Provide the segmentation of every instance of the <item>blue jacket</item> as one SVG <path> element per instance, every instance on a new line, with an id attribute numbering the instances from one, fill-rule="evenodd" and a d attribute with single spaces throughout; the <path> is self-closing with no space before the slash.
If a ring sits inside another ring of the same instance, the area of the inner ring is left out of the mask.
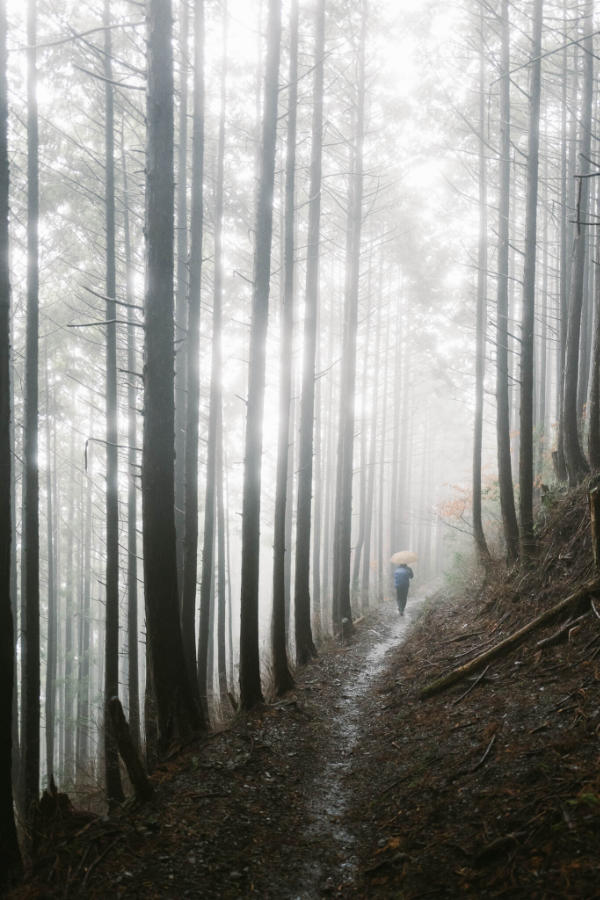
<path id="1" fill-rule="evenodd" d="M 396 588 L 400 587 L 404 587 L 408 588 L 410 579 L 412 579 L 414 574 L 411 568 L 404 564 L 399 566 L 396 569 L 394 573 L 394 584 Z"/>

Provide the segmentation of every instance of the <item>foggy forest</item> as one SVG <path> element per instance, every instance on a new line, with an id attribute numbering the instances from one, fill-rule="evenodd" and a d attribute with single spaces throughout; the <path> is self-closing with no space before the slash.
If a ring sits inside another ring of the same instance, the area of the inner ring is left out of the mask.
<path id="1" fill-rule="evenodd" d="M 15 897 L 241 897 L 595 896 L 600 798 L 597 755 L 600 630 L 600 133 L 597 114 L 600 13 L 589 0 L 0 0 L 0 892 Z"/>

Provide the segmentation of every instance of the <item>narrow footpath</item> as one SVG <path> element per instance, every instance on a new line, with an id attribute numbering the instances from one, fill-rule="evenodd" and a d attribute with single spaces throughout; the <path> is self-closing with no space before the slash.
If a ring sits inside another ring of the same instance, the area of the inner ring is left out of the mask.
<path id="1" fill-rule="evenodd" d="M 391 601 L 362 620 L 345 647 L 332 642 L 323 648 L 319 657 L 300 671 L 296 688 L 282 700 L 265 705 L 165 763 L 153 774 L 157 800 L 142 807 L 131 803 L 110 817 L 86 822 L 73 833 L 55 834 L 47 847 L 38 878 L 12 897 L 71 897 L 218 898 L 222 900 L 250 897 L 308 900 L 324 896 L 360 896 L 353 887 L 361 858 L 373 844 L 373 834 L 352 805 L 358 793 L 365 794 L 372 772 L 369 756 L 362 753 L 361 738 L 380 701 L 373 688 L 385 669 L 388 652 L 402 643 L 422 603 L 413 597 L 402 619 Z"/>

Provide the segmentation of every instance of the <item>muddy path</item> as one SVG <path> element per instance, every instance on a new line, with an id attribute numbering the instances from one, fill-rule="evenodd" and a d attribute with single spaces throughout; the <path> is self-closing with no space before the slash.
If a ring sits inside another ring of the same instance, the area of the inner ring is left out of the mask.
<path id="1" fill-rule="evenodd" d="M 362 896 L 353 888 L 361 860 L 373 845 L 374 834 L 354 803 L 357 794 L 366 794 L 373 774 L 369 743 L 363 739 L 382 699 L 375 689 L 388 664 L 388 653 L 402 644 L 421 605 L 418 598 L 412 598 L 402 619 L 391 601 L 365 618 L 345 647 L 333 642 L 322 649 L 321 655 L 298 673 L 296 688 L 282 699 L 236 719 L 227 727 L 165 762 L 152 776 L 156 789 L 156 800 L 142 807 L 130 802 L 110 817 L 101 818 L 67 835 L 53 835 L 40 874 L 14 897 L 76 897 L 213 898 L 223 900 L 251 897 L 303 900 L 325 896 Z"/>
<path id="2" fill-rule="evenodd" d="M 368 825 L 351 813 L 356 787 L 368 781 L 372 773 L 371 750 L 361 745 L 361 733 L 366 729 L 374 707 L 381 702 L 374 689 L 387 667 L 389 653 L 400 646 L 422 607 L 422 599 L 416 597 L 412 601 L 401 619 L 391 604 L 370 620 L 346 651 L 346 659 L 338 662 L 338 677 L 332 678 L 331 687 L 338 690 L 331 695 L 326 735 L 319 748 L 323 767 L 306 787 L 307 807 L 307 826 L 305 835 L 310 845 L 323 851 L 323 859 L 313 858 L 305 870 L 303 889 L 289 895 L 307 900 L 330 892 L 351 895 L 363 846 L 373 841 Z"/>

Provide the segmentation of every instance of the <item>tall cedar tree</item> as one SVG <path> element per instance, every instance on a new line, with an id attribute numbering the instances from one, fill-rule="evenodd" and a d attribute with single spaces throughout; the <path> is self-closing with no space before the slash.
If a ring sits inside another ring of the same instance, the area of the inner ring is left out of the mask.
<path id="1" fill-rule="evenodd" d="M 310 550 L 313 466 L 314 419 L 315 411 L 315 372 L 318 313 L 321 197 L 325 23 L 325 0 L 319 0 L 316 7 L 315 58 L 313 93 L 312 144 L 310 171 L 308 240 L 305 303 L 303 369 L 300 414 L 295 581 L 295 627 L 296 659 L 299 664 L 305 664 L 316 652 L 312 638 L 310 600 Z"/>
<path id="2" fill-rule="evenodd" d="M 293 346 L 294 283 L 295 269 L 294 259 L 295 239 L 295 194 L 298 76 L 298 0 L 292 0 L 290 11 L 290 44 L 286 159 L 285 172 L 284 253 L 284 284 L 281 317 L 279 411 L 274 531 L 273 582 L 273 602 L 271 632 L 271 642 L 275 690 L 280 696 L 293 686 L 293 678 L 290 672 L 287 652 L 285 610 L 285 593 L 286 553 L 290 553 L 291 548 L 286 548 L 286 520 L 287 504 L 292 501 L 288 496 L 288 471 L 291 398 L 292 394 L 292 368 L 290 364 Z"/>
<path id="3" fill-rule="evenodd" d="M 185 442 L 187 347 L 186 334 L 187 330 L 188 274 L 188 207 L 187 203 L 188 183 L 187 171 L 188 139 L 189 4 L 188 0 L 180 0 L 179 34 L 179 129 L 177 155 L 176 214 L 176 260 L 175 333 L 176 357 L 175 393 L 175 516 L 177 541 L 178 585 L 181 595 L 183 591 L 185 516 Z"/>
<path id="4" fill-rule="evenodd" d="M 501 13 L 501 54 L 500 105 L 499 192 L 498 227 L 498 257 L 496 351 L 496 388 L 498 475 L 501 512 L 508 561 L 512 563 L 517 559 L 519 550 L 519 536 L 512 476 L 508 376 L 508 298 L 510 231 L 510 183 L 511 165 L 510 82 L 509 5 L 508 0 L 502 0 Z"/>
<path id="5" fill-rule="evenodd" d="M 24 463 L 24 512 L 22 549 L 24 582 L 22 586 L 23 620 L 22 681 L 22 710 L 23 796 L 26 818 L 31 817 L 39 792 L 40 730 L 40 637 L 39 614 L 39 483 L 38 460 L 38 343 L 39 321 L 39 148 L 37 94 L 36 40 L 37 22 L 36 0 L 29 0 L 27 11 L 27 153 L 28 205 L 27 216 L 27 322 L 25 390 Z"/>
<path id="6" fill-rule="evenodd" d="M 47 470 L 46 474 L 47 546 L 48 569 L 47 574 L 47 639 L 45 693 L 46 774 L 49 783 L 54 774 L 54 756 L 56 715 L 58 618 L 55 564 L 55 550 L 52 496 L 53 492 L 52 475 L 56 473 L 56 457 L 54 453 L 53 467 L 51 463 L 51 406 L 49 384 L 48 360 L 46 355 L 45 367 L 46 421 Z"/>
<path id="7" fill-rule="evenodd" d="M 0 0 L 0 861 L 0 893 L 18 879 L 21 869 L 21 860 L 15 825 L 12 786 L 12 735 L 14 668 L 14 633 L 11 602 L 11 539 L 12 533 L 11 478 L 10 340 L 10 298 L 8 228 L 9 173 L 7 135 L 7 115 L 8 111 L 6 74 L 7 52 L 6 45 L 7 25 L 5 0 Z"/>
<path id="8" fill-rule="evenodd" d="M 204 117 L 205 92 L 204 75 L 204 0 L 195 3 L 194 16 L 194 76 L 190 254 L 186 367 L 187 400 L 185 446 L 185 510 L 183 564 L 184 576 L 181 617 L 185 656 L 193 692 L 199 704 L 198 675 L 196 664 L 195 633 L 198 532 L 198 448 L 200 373 L 199 367 L 200 349 L 200 310 L 203 242 Z M 201 618 L 200 628 L 205 623 Z"/>
<path id="9" fill-rule="evenodd" d="M 486 111 L 484 37 L 484 11 L 482 7 L 481 11 L 480 56 L 479 60 L 480 70 L 479 126 L 478 154 L 479 170 L 478 176 L 479 186 L 479 231 L 476 322 L 475 406 L 473 461 L 473 528 L 475 542 L 480 562 L 484 564 L 489 561 L 490 556 L 484 532 L 482 520 L 482 497 L 481 493 L 483 417 L 487 307 L 487 273 L 488 261 L 487 228 L 487 181 L 485 143 Z"/>
<path id="10" fill-rule="evenodd" d="M 222 390 L 221 386 L 222 368 L 222 294 L 223 274 L 222 265 L 224 157 L 225 147 L 225 122 L 227 58 L 227 10 L 223 10 L 223 48 L 220 91 L 221 108 L 219 121 L 215 194 L 214 227 L 213 329 L 208 431 L 204 528 L 200 600 L 201 618 L 198 649 L 198 684 L 204 715 L 208 718 L 208 685 L 211 674 L 208 669 L 211 610 L 213 598 L 216 509 L 216 470 L 218 455 L 217 443 L 221 438 Z M 217 582 L 217 590 L 221 591 L 221 585 Z"/>
<path id="11" fill-rule="evenodd" d="M 188 737 L 202 726 L 201 715 L 193 694 L 184 656 L 179 617 L 174 510 L 174 438 L 173 231 L 173 94 L 172 13 L 170 0 L 149 0 L 147 7 L 147 49 L 148 55 L 146 185 L 146 247 L 144 409 L 142 476 L 142 498 L 146 619 L 152 684 L 156 706 L 159 751 L 164 751 L 172 741 Z"/>
<path id="12" fill-rule="evenodd" d="M 579 373 L 581 318 L 585 286 L 586 269 L 585 265 L 589 215 L 590 180 L 590 159 L 593 103 L 593 0 L 586 0 L 583 28 L 585 36 L 583 43 L 583 95 L 581 111 L 578 164 L 578 190 L 576 230 L 572 258 L 563 395 L 562 408 L 564 453 L 570 487 L 579 483 L 589 469 L 580 444 L 577 405 L 577 393 Z"/>
<path id="13" fill-rule="evenodd" d="M 525 256 L 523 282 L 520 371 L 519 507 L 520 517 L 520 546 L 521 562 L 528 565 L 534 553 L 533 488 L 533 389 L 534 365 L 535 286 L 539 145 L 541 86 L 541 43 L 543 12 L 543 0 L 535 0 L 533 20 L 529 98 L 530 105 L 529 112 L 525 239 Z"/>
<path id="14" fill-rule="evenodd" d="M 248 709 L 262 701 L 260 673 L 258 615 L 259 599 L 260 507 L 261 493 L 261 468 L 265 382 L 265 361 L 270 281 L 273 204 L 281 30 L 281 0 L 268 0 L 267 53 L 265 74 L 259 179 L 256 212 L 254 269 L 248 377 L 248 387 L 242 516 L 241 613 L 240 649 L 240 687 L 242 708 Z"/>
<path id="15" fill-rule="evenodd" d="M 346 264 L 344 334 L 342 355 L 336 484 L 336 509 L 334 531 L 333 627 L 335 633 L 341 633 L 343 620 L 351 627 L 350 576 L 351 546 L 353 454 L 354 444 L 354 414 L 356 371 L 356 355 L 363 197 L 363 150 L 365 123 L 365 52 L 368 6 L 367 0 L 362 0 L 357 67 L 357 88 L 354 131 L 351 153 L 351 171 L 349 181 L 349 196 L 346 247 Z"/>
<path id="16" fill-rule="evenodd" d="M 137 394 L 134 377 L 129 377 L 127 390 L 128 406 L 128 478 L 127 527 L 127 641 L 129 716 L 130 732 L 136 749 L 140 748 L 140 718 L 138 640 L 137 528 L 137 466 L 136 443 L 137 426 L 136 417 Z M 127 351 L 127 368 L 130 373 L 137 371 L 136 332 L 136 314 L 134 308 L 134 280 L 135 274 L 132 259 L 129 206 L 129 197 L 125 145 L 122 139 L 123 207 L 124 248 L 126 273 L 126 298 L 128 305 Z"/>
<path id="17" fill-rule="evenodd" d="M 105 202 L 106 254 L 106 462 L 106 608 L 104 711 L 104 748 L 105 786 L 108 803 L 122 802 L 124 796 L 121 781 L 118 751 L 109 708 L 110 700 L 118 695 L 119 657 L 119 552 L 117 390 L 116 306 L 115 211 L 114 156 L 114 108 L 112 66 L 112 37 L 110 13 L 110 0 L 104 0 L 104 58 L 105 114 Z"/>

